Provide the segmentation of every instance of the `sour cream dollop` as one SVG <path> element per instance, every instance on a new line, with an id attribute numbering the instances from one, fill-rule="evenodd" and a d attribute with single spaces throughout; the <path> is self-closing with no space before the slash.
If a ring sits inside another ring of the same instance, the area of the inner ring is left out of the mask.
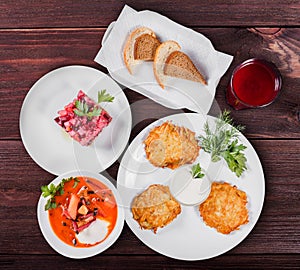
<path id="1" fill-rule="evenodd" d="M 107 236 L 108 232 L 108 227 L 110 224 L 109 222 L 104 220 L 98 219 L 96 219 L 91 225 L 76 235 L 77 240 L 81 243 L 84 244 L 94 244 L 103 240 Z"/>
<path id="2" fill-rule="evenodd" d="M 203 178 L 193 178 L 191 174 L 189 169 L 185 167 L 177 169 L 172 177 L 170 181 L 170 191 L 177 201 L 182 204 L 191 206 L 199 204 L 206 200 L 210 192 L 211 188 L 211 183 L 209 179 L 206 174 Z"/>

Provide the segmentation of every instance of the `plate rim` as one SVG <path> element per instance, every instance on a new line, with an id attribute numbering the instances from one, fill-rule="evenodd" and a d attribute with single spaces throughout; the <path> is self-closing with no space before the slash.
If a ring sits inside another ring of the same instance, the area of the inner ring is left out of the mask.
<path id="1" fill-rule="evenodd" d="M 131 224 L 128 221 L 128 216 L 125 210 L 125 221 L 128 226 L 137 238 L 141 241 L 148 247 L 160 254 L 174 259 L 186 261 L 197 261 L 211 259 L 226 253 L 239 245 L 243 241 L 245 240 L 252 231 L 256 225 L 261 215 L 263 209 L 265 197 L 265 184 L 266 186 L 264 171 L 259 156 L 250 142 L 242 132 L 239 132 L 239 137 L 246 141 L 247 141 L 257 160 L 259 165 L 259 170 L 261 174 L 262 178 L 262 192 L 261 203 L 257 212 L 257 217 L 251 225 L 249 225 L 249 231 L 236 242 L 232 244 L 227 248 L 222 251 L 217 253 L 212 256 L 204 256 L 200 258 L 187 258 L 180 256 L 176 256 L 169 254 L 166 252 L 161 252 L 158 247 L 154 247 L 145 242 L 143 238 L 139 235 L 135 231 Z M 154 121 L 148 125 L 137 134 L 130 144 L 123 156 L 120 165 L 117 176 L 117 188 L 119 191 L 120 181 L 118 181 L 122 171 L 126 171 L 122 165 L 123 160 L 125 160 L 127 151 L 129 150 L 131 145 L 137 140 L 138 136 L 140 136 L 151 126 L 157 125 L 160 121 L 173 120 L 169 118 L 177 117 L 181 117 L 183 115 L 188 116 L 193 115 L 193 116 L 197 115 L 204 116 L 198 113 L 193 112 L 191 113 L 177 113 L 163 117 Z M 205 115 L 205 117 L 215 119 L 216 117 L 208 115 Z M 121 197 L 122 197 L 121 191 L 120 193 Z M 129 218 L 132 219 L 132 216 Z"/>

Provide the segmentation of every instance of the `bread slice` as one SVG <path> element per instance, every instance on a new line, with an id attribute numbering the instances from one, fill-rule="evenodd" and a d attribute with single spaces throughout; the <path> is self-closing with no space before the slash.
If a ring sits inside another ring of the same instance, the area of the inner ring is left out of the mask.
<path id="1" fill-rule="evenodd" d="M 160 86 L 163 88 L 165 87 L 165 81 L 167 80 L 167 76 L 176 77 L 178 78 L 200 82 L 206 85 L 207 83 L 202 74 L 198 70 L 195 66 L 190 58 L 184 53 L 180 51 L 181 49 L 180 45 L 174 41 L 166 41 L 159 45 L 156 51 L 154 59 L 154 63 L 153 68 L 156 79 Z"/>
<path id="2" fill-rule="evenodd" d="M 160 44 L 156 50 L 154 58 L 153 69 L 155 77 L 160 86 L 163 88 L 165 87 L 166 76 L 164 73 L 165 62 L 166 62 L 170 54 L 181 49 L 180 45 L 175 41 L 169 40 L 171 41 L 166 41 Z"/>
<path id="3" fill-rule="evenodd" d="M 124 47 L 123 54 L 124 62 L 130 74 L 133 74 L 133 67 L 143 61 L 148 60 L 154 60 L 154 53 L 157 47 L 160 43 L 155 34 L 152 30 L 146 27 L 139 27 L 130 33 L 127 39 Z"/>
<path id="4" fill-rule="evenodd" d="M 160 42 L 155 36 L 148 34 L 144 34 L 135 39 L 136 40 L 134 46 L 134 59 L 139 60 L 149 61 L 153 61 L 154 59 L 155 52 L 157 48 L 160 44 Z"/>
<path id="5" fill-rule="evenodd" d="M 175 51 L 170 54 L 165 62 L 164 70 L 164 74 L 170 76 L 202 83 L 206 85 L 207 83 L 203 76 L 197 69 L 190 58 L 184 53 L 180 51 Z"/>

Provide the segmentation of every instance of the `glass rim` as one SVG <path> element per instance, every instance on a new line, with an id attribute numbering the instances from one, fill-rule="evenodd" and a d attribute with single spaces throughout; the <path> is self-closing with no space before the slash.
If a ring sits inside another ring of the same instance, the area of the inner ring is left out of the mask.
<path id="1" fill-rule="evenodd" d="M 247 107 L 252 108 L 261 108 L 269 105 L 273 103 L 277 98 L 278 97 L 282 87 L 282 78 L 281 74 L 278 69 L 273 63 L 263 59 L 259 58 L 251 58 L 244 61 L 237 66 L 235 68 L 232 73 L 230 80 L 230 89 L 232 93 L 238 102 Z M 270 102 L 260 105 L 252 105 L 245 102 L 240 99 L 237 95 L 234 89 L 233 84 L 233 79 L 235 74 L 242 68 L 248 64 L 254 62 L 258 62 L 269 68 L 274 72 L 275 76 L 275 85 L 274 87 L 276 91 L 277 89 L 277 93 L 275 96 Z"/>

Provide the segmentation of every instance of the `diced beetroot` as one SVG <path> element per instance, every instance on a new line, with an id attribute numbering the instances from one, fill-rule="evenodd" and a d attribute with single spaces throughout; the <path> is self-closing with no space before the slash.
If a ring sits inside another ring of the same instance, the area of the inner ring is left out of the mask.
<path id="1" fill-rule="evenodd" d="M 68 208 L 67 210 L 70 216 L 73 220 L 75 220 L 77 215 L 77 211 L 78 205 L 80 201 L 80 199 L 77 195 L 73 194 L 71 194 L 71 196 Z"/>
<path id="2" fill-rule="evenodd" d="M 91 221 L 95 220 L 95 217 L 92 212 L 91 215 L 89 213 L 86 218 L 84 218 L 80 217 L 78 221 L 76 221 L 76 224 L 79 229 L 81 227 L 88 223 L 93 222 Z"/>
<path id="3" fill-rule="evenodd" d="M 59 117 L 65 116 L 69 113 L 65 110 L 61 110 L 57 113 L 61 116 Z"/>
<path id="4" fill-rule="evenodd" d="M 112 118 L 104 109 L 101 114 L 102 117 L 108 121 L 106 122 L 110 122 L 112 119 Z"/>
<path id="5" fill-rule="evenodd" d="M 94 216 L 94 213 L 92 212 L 90 213 L 83 216 L 82 215 L 82 220 L 83 218 L 86 222 L 87 220 L 87 219 Z"/>
<path id="6" fill-rule="evenodd" d="M 75 107 L 73 103 L 72 102 L 70 103 L 65 106 L 65 110 L 69 112 L 72 112 L 74 108 Z"/>
<path id="7" fill-rule="evenodd" d="M 74 221 L 72 221 L 73 229 L 77 234 L 78 228 L 77 223 Z"/>
<path id="8" fill-rule="evenodd" d="M 64 126 L 66 130 L 67 131 L 71 131 L 71 127 L 70 122 L 66 122 L 65 121 Z"/>
<path id="9" fill-rule="evenodd" d="M 72 219 L 66 208 L 65 209 L 62 205 L 61 208 L 62 206 L 62 212 L 63 210 L 62 215 L 65 215 L 68 219 Z"/>
<path id="10" fill-rule="evenodd" d="M 69 121 L 70 125 L 74 126 L 76 121 L 74 120 L 76 119 L 72 119 Z"/>
<path id="11" fill-rule="evenodd" d="M 56 117 L 54 120 L 55 122 L 61 126 L 63 125 L 62 121 L 61 121 L 60 117 Z"/>
<path id="12" fill-rule="evenodd" d="M 77 97 L 78 99 L 82 99 L 85 95 L 85 94 L 81 89 L 78 93 Z"/>
<path id="13" fill-rule="evenodd" d="M 59 116 L 55 120 L 74 140 L 78 141 L 81 145 L 86 146 L 90 145 L 102 130 L 107 126 L 108 126 L 112 119 L 112 117 L 94 101 L 90 98 L 80 89 L 75 99 L 64 107 L 64 109 L 58 112 Z M 85 115 L 81 116 L 75 113 L 74 111 L 76 108 L 76 101 L 80 101 L 87 105 L 88 109 L 90 112 L 96 109 L 100 109 L 101 111 L 100 115 L 89 117 Z"/>
<path id="14" fill-rule="evenodd" d="M 88 223 L 94 220 L 95 219 L 93 215 L 88 217 L 84 220 L 86 223 Z"/>
<path id="15" fill-rule="evenodd" d="M 86 205 L 86 202 L 84 198 L 82 198 L 81 201 L 82 205 Z"/>

